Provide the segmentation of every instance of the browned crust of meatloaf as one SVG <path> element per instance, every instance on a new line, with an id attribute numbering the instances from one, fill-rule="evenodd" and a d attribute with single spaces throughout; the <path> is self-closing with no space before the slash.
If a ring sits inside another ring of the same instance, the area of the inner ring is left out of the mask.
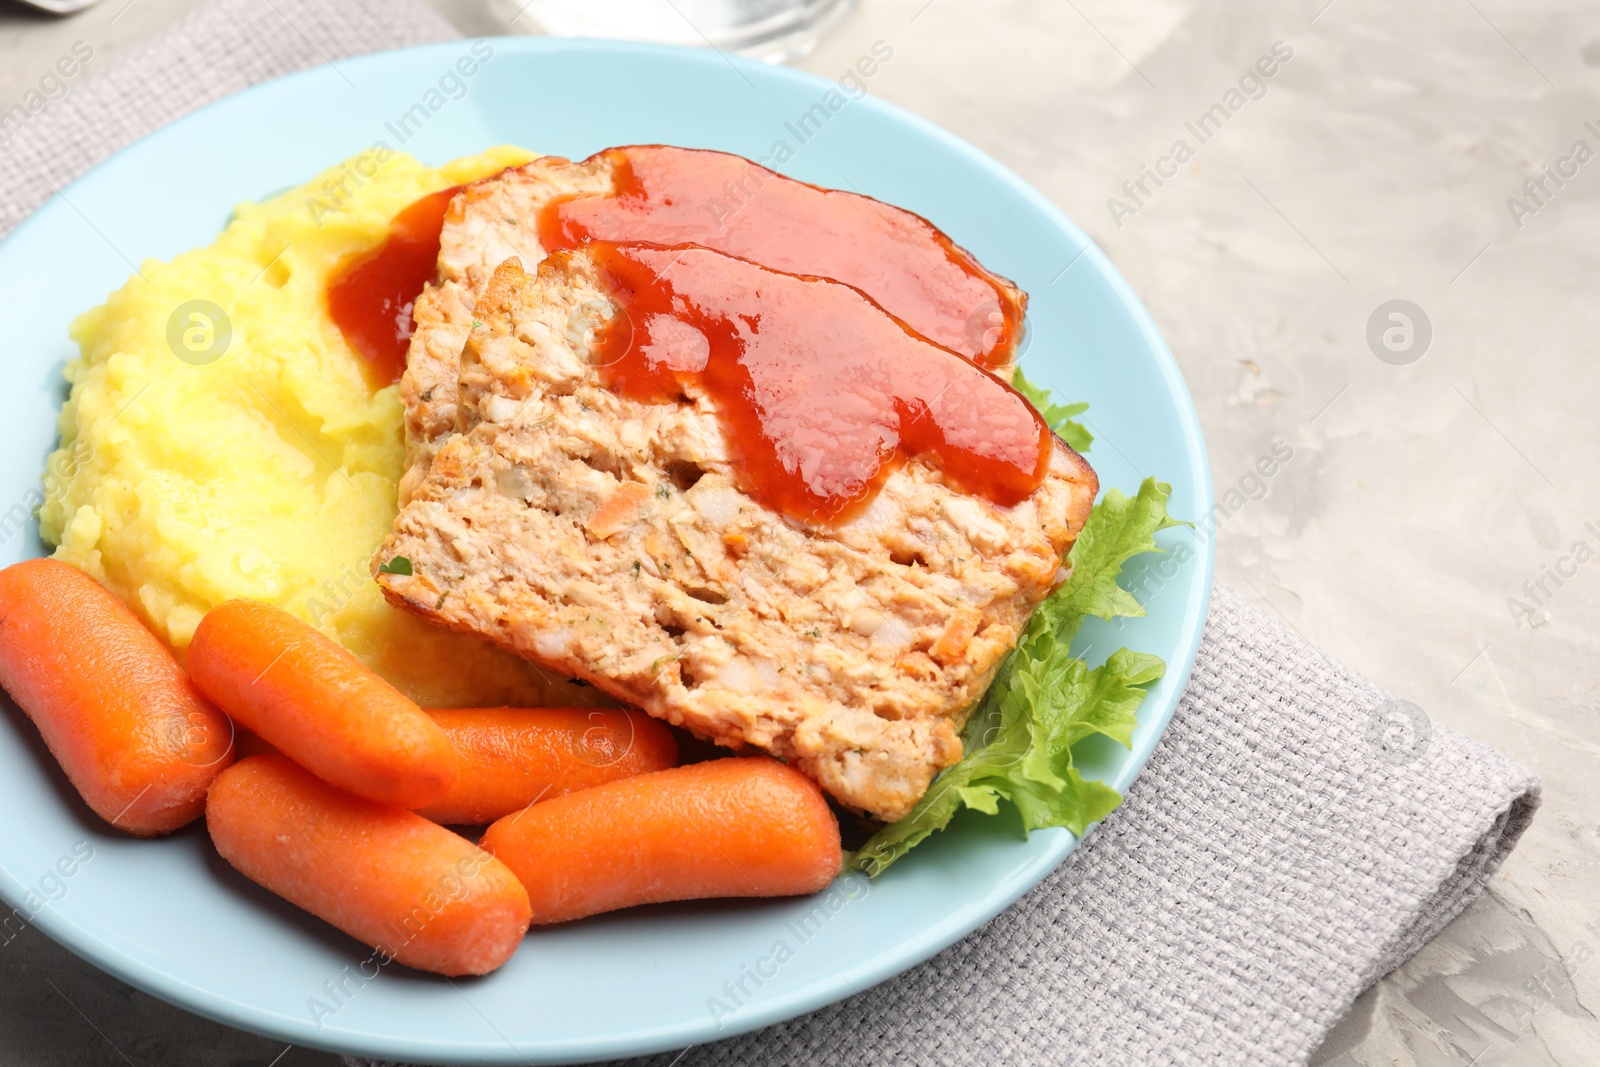
<path id="1" fill-rule="evenodd" d="M 904 817 L 938 771 L 960 758 L 959 730 L 1037 604 L 1047 595 L 1096 495 L 1096 478 L 1083 460 L 1058 441 L 1046 480 L 1031 497 L 1009 509 L 955 491 L 916 458 L 893 473 L 867 512 L 838 528 L 810 527 L 782 517 L 741 492 L 715 412 L 704 395 L 679 404 L 640 404 L 599 385 L 573 324 L 604 318 L 611 303 L 586 256 L 576 253 L 545 264 L 530 278 L 515 261 L 502 265 L 480 304 L 461 359 L 461 385 L 476 424 L 443 442 L 373 563 L 405 555 L 413 574 L 375 573 L 389 600 L 447 627 L 478 633 L 555 670 L 581 677 L 656 716 L 729 746 L 757 746 L 793 763 L 846 805 L 887 820 Z"/>

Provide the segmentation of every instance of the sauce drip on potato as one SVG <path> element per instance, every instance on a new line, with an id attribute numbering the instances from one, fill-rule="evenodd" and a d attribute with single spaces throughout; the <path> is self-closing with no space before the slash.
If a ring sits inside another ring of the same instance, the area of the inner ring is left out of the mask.
<path id="1" fill-rule="evenodd" d="M 408 346 L 414 329 L 413 308 L 425 285 L 435 279 L 443 222 L 451 201 L 461 187 L 455 186 L 428 195 L 405 208 L 392 222 L 386 239 L 377 248 L 348 257 L 335 269 L 326 286 L 329 312 L 349 344 L 367 363 L 369 380 L 378 388 L 397 381 L 405 369 Z"/>

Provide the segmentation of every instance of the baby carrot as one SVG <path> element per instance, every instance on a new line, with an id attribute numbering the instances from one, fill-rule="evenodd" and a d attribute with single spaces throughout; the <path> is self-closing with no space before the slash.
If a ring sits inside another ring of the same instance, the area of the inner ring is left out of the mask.
<path id="1" fill-rule="evenodd" d="M 555 923 L 640 904 L 704 898 L 798 895 L 818 892 L 838 874 L 842 861 L 839 827 L 817 786 L 796 770 L 765 757 L 721 759 L 627 778 L 535 804 L 488 827 L 481 845 L 510 867 L 528 890 L 535 924 Z"/>
<path id="2" fill-rule="evenodd" d="M 413 808 L 431 804 L 447 794 L 457 775 L 457 756 L 447 736 L 420 708 L 345 650 L 308 625 L 274 606 L 236 599 L 211 610 L 198 625 L 188 652 L 187 667 L 198 688 L 243 726 L 329 783 L 366 798 Z"/>
<path id="3" fill-rule="evenodd" d="M 526 894 L 510 870 L 472 842 L 405 809 L 353 796 L 319 780 L 281 755 L 261 755 L 242 760 L 215 780 L 206 807 L 207 827 L 221 857 L 248 878 L 388 956 L 412 967 L 451 976 L 486 974 L 511 957 L 529 925 L 530 911 Z"/>
<path id="4" fill-rule="evenodd" d="M 208 785 L 233 759 L 231 722 L 199 695 L 170 652 L 119 599 L 84 572 L 55 559 L 32 559 L 0 570 L 0 683 L 35 724 L 52 754 L 89 807 L 114 826 L 140 837 L 169 833 L 201 815 Z"/>
<path id="5" fill-rule="evenodd" d="M 445 731 L 458 752 L 460 773 L 453 788 L 440 800 L 417 811 L 437 823 L 485 825 L 536 802 L 638 774 L 676 766 L 678 755 L 676 741 L 667 726 L 641 712 L 615 708 L 503 708 L 433 709 L 426 713 Z"/>

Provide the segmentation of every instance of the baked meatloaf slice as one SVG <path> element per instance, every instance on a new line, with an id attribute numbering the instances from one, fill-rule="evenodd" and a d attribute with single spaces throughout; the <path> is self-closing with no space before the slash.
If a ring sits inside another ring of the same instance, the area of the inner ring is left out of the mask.
<path id="1" fill-rule="evenodd" d="M 754 499 L 709 392 L 688 385 L 678 401 L 634 401 L 601 383 L 587 329 L 617 313 L 610 281 L 585 250 L 550 256 L 531 277 L 514 259 L 500 266 L 476 308 L 461 361 L 462 405 L 472 409 L 471 428 L 444 441 L 374 560 L 374 575 L 392 602 L 447 627 L 481 634 L 553 670 L 582 678 L 670 723 L 727 746 L 762 748 L 800 768 L 843 804 L 888 821 L 904 817 L 940 770 L 961 758 L 959 730 L 1037 605 L 1052 589 L 1095 496 L 1098 480 L 1082 458 L 1051 436 L 1041 456 L 1042 482 L 1012 507 L 953 489 L 939 469 L 917 454 L 890 470 L 870 504 L 838 526 L 797 520 Z"/>
<path id="2" fill-rule="evenodd" d="M 547 157 L 466 186 L 450 204 L 441 233 L 437 282 L 427 285 L 413 307 L 414 326 L 400 387 L 405 414 L 406 468 L 400 484 L 399 499 L 403 505 L 426 472 L 440 441 L 456 429 L 457 375 L 459 360 L 473 320 L 473 309 L 498 265 L 513 256 L 532 266 L 544 257 L 537 226 L 539 208 L 552 199 L 606 191 L 610 175 L 555 157 Z"/>
<path id="3" fill-rule="evenodd" d="M 417 301 L 401 396 L 406 410 L 407 471 L 399 497 L 406 502 L 443 437 L 470 424 L 458 419 L 453 385 L 474 306 L 497 265 L 515 255 L 530 270 L 552 249 L 572 247 L 586 239 L 705 245 L 788 272 L 828 276 L 858 287 L 930 340 L 968 355 L 1009 382 L 1027 296 L 1015 285 L 984 267 L 920 216 L 855 193 L 809 186 L 727 153 L 654 145 L 609 148 L 581 162 L 548 156 L 465 187 L 451 204 L 442 230 L 437 284 L 429 286 Z"/>

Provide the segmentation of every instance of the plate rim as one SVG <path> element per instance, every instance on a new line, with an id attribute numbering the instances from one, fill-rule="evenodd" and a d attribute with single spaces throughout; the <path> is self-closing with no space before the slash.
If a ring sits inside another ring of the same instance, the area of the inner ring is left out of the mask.
<path id="1" fill-rule="evenodd" d="M 633 1031 L 625 1036 L 557 1040 L 536 1050 L 504 1042 L 468 1043 L 457 1037 L 430 1040 L 427 1045 L 333 1028 L 319 1030 L 289 1014 L 214 992 L 100 939 L 54 908 L 35 913 L 28 923 L 90 964 L 168 1003 L 230 1026 L 337 1053 L 417 1061 L 495 1064 L 562 1063 L 650 1054 L 685 1045 L 726 1039 L 818 1010 L 915 967 L 1001 913 L 1045 879 L 1096 828 L 1097 822 L 1081 838 L 1061 828 L 1034 832 L 1056 840 L 982 897 L 968 900 L 913 937 L 867 960 L 791 991 L 747 1005 L 721 1030 L 702 1020 Z M 991 174 L 1047 216 L 1064 233 L 1072 237 L 1127 310 L 1161 369 L 1161 384 L 1178 402 L 1179 430 L 1192 466 L 1198 519 L 1215 506 L 1207 450 L 1194 403 L 1178 364 L 1142 301 L 1103 251 L 1056 205 L 1001 162 L 959 136 L 901 106 L 869 93 L 854 101 L 943 144 Z M 344 69 L 433 56 L 485 39 L 509 55 L 591 50 L 613 54 L 644 54 L 707 66 L 723 63 L 823 91 L 836 85 L 820 75 L 707 50 L 641 42 L 511 35 L 461 38 L 346 57 L 337 61 Z M 1213 594 L 1215 542 L 1197 543 L 1194 594 L 1184 606 L 1175 646 L 1180 651 L 1161 683 L 1163 703 L 1141 727 L 1149 730 L 1149 742 L 1131 751 L 1108 783 L 1125 795 L 1164 736 L 1193 670 Z M 131 150 L 148 151 L 188 123 L 243 101 L 338 71 L 331 62 L 289 73 L 207 102 L 118 149 L 61 188 L 0 239 L 0 256 L 20 236 L 71 208 L 70 193 L 114 167 Z M 0 900 L 19 908 L 28 888 L 11 873 L 0 868 Z"/>

